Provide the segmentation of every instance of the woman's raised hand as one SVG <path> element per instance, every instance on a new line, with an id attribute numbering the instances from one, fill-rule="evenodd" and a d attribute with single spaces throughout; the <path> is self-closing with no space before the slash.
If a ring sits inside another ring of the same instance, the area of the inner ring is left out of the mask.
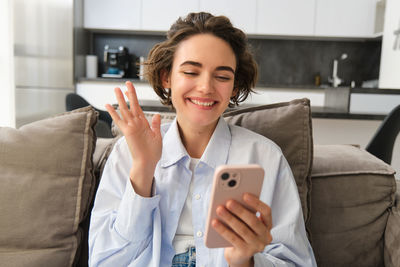
<path id="1" fill-rule="evenodd" d="M 115 93 L 118 103 L 121 115 L 118 114 L 111 105 L 107 104 L 106 107 L 114 122 L 122 132 L 125 137 L 132 157 L 133 163 L 130 173 L 131 182 L 136 192 L 143 196 L 150 196 L 153 177 L 156 165 L 161 156 L 162 148 L 162 139 L 160 129 L 160 123 L 161 119 L 159 114 L 153 115 L 151 126 L 145 117 L 142 110 L 139 105 L 135 89 L 132 83 L 126 82 L 127 90 L 126 94 L 130 103 L 129 109 L 120 88 L 115 88 Z"/>

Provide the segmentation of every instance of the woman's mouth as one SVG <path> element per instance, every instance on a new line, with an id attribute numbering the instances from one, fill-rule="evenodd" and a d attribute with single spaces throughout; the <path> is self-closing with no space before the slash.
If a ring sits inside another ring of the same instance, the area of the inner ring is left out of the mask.
<path id="1" fill-rule="evenodd" d="M 216 102 L 217 101 L 210 100 L 206 99 L 208 100 L 203 100 L 188 98 L 189 101 L 194 104 L 202 107 L 209 107 L 213 106 Z"/>

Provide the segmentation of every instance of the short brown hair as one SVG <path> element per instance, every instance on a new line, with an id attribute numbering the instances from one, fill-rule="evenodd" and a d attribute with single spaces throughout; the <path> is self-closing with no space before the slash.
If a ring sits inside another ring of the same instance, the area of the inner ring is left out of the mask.
<path id="1" fill-rule="evenodd" d="M 163 87 L 161 73 L 166 70 L 169 75 L 172 68 L 173 58 L 174 54 L 179 43 L 189 37 L 197 34 L 208 33 L 220 38 L 227 42 L 231 47 L 236 57 L 236 67 L 234 83 L 234 89 L 239 90 L 231 97 L 229 105 L 231 107 L 237 105 L 245 100 L 254 87 L 257 80 L 257 65 L 250 50 L 245 33 L 239 29 L 235 28 L 227 17 L 223 16 L 214 16 L 209 13 L 201 12 L 199 13 L 190 13 L 184 18 L 179 18 L 171 27 L 167 34 L 167 40 L 157 44 L 152 48 L 145 63 L 145 76 L 159 97 L 164 105 L 172 106 L 170 90 Z"/>

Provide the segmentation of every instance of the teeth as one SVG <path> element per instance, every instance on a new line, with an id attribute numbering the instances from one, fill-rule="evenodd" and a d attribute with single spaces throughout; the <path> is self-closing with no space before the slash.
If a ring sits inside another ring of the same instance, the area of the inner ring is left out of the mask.
<path id="1" fill-rule="evenodd" d="M 214 102 L 201 102 L 197 100 L 191 99 L 190 100 L 191 102 L 197 105 L 206 106 L 210 106 L 214 104 Z"/>

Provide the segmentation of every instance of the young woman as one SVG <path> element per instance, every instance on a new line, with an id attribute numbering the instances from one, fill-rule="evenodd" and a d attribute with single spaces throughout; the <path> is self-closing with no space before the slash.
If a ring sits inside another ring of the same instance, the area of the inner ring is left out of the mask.
<path id="1" fill-rule="evenodd" d="M 296 185 L 289 167 L 279 148 L 269 139 L 239 127 L 228 125 L 220 116 L 228 106 L 237 104 L 246 98 L 255 84 L 257 73 L 255 61 L 249 51 L 245 34 L 233 26 L 227 18 L 222 16 L 217 17 L 207 13 L 192 13 L 183 19 L 178 19 L 168 32 L 167 40 L 157 45 L 150 51 L 147 64 L 147 78 L 164 104 L 173 106 L 176 111 L 176 119 L 171 123 L 160 126 L 160 116 L 156 114 L 149 125 L 139 105 L 133 84 L 128 81 L 126 95 L 132 105 L 128 108 L 120 89 L 116 87 L 115 92 L 120 109 L 120 115 L 109 105 L 105 106 L 124 135 L 116 144 L 106 164 L 98 190 L 91 218 L 89 238 L 89 266 L 233 266 L 316 266 L 313 253 L 306 236 L 301 207 Z M 265 170 L 264 184 L 260 198 L 246 193 L 242 198 L 248 205 L 258 211 L 259 215 L 254 214 L 233 199 L 216 209 L 221 220 L 214 220 L 212 225 L 218 233 L 232 244 L 230 248 L 210 249 L 205 247 L 203 237 L 214 169 L 221 164 L 242 164 L 255 163 L 261 165 Z"/>

